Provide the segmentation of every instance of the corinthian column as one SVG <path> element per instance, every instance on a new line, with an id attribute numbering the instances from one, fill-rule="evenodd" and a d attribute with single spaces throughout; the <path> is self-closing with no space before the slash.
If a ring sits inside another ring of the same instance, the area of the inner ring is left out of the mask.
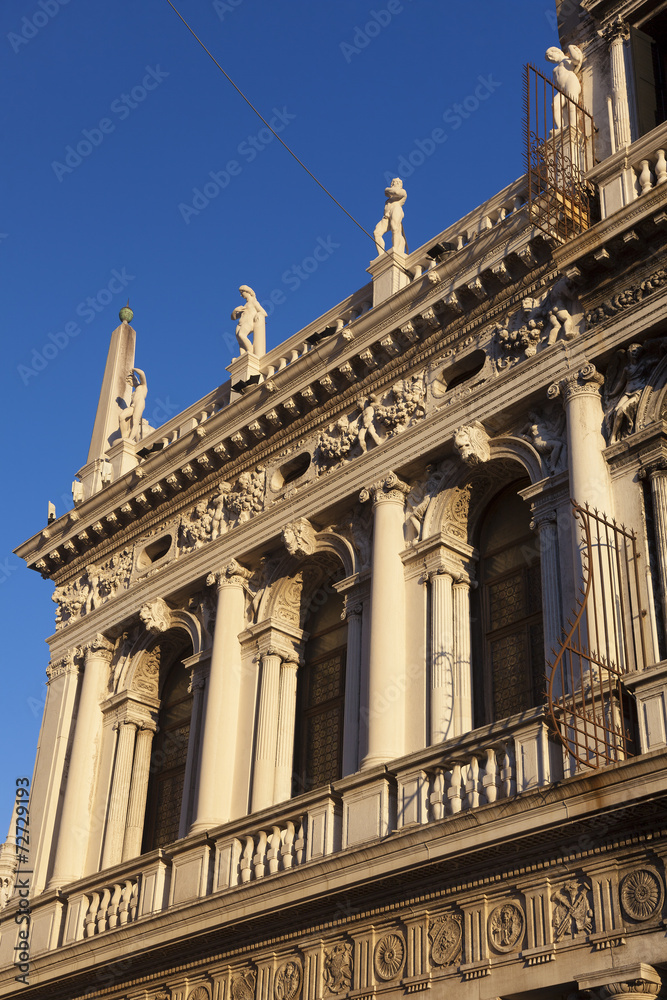
<path id="1" fill-rule="evenodd" d="M 273 804 L 276 764 L 279 704 L 281 655 L 272 647 L 261 658 L 261 681 L 252 792 L 252 812 L 257 811 Z"/>
<path id="2" fill-rule="evenodd" d="M 72 744 L 70 764 L 60 822 L 54 865 L 48 888 L 58 888 L 83 876 L 91 826 L 95 774 L 100 748 L 102 725 L 100 702 L 104 692 L 114 645 L 99 633 L 94 640 L 86 647 L 82 685 Z"/>
<path id="3" fill-rule="evenodd" d="M 660 582 L 660 593 L 663 616 L 663 628 L 667 631 L 667 459 L 661 458 L 651 463 L 642 470 L 642 475 L 648 475 L 650 480 L 653 506 L 655 541 Z"/>
<path id="4" fill-rule="evenodd" d="M 437 744 L 454 735 L 454 638 L 452 576 L 448 572 L 440 571 L 431 575 L 431 720 L 430 743 Z"/>
<path id="5" fill-rule="evenodd" d="M 615 150 L 631 144 L 630 115 L 628 97 L 628 89 L 625 64 L 625 41 L 629 38 L 630 32 L 629 25 L 625 21 L 619 16 L 598 33 L 609 45 L 612 92 L 612 108 Z"/>
<path id="6" fill-rule="evenodd" d="M 102 868 L 111 867 L 121 861 L 130 790 L 135 740 L 138 723 L 128 718 L 118 724 L 118 737 L 105 836 Z"/>
<path id="7" fill-rule="evenodd" d="M 587 503 L 610 516 L 612 511 L 610 475 L 603 453 L 606 443 L 602 432 L 603 418 L 601 391 L 604 380 L 592 364 L 587 363 L 579 370 L 571 373 L 549 387 L 548 394 L 550 398 L 562 397 L 566 415 L 569 473 L 571 496 L 580 504 Z"/>
<path id="8" fill-rule="evenodd" d="M 405 605 L 404 572 L 400 554 L 404 546 L 403 517 L 405 495 L 411 489 L 391 472 L 386 478 L 361 491 L 360 500 L 364 502 L 372 498 L 374 515 L 370 609 L 371 618 L 370 635 L 368 728 L 368 752 L 362 763 L 362 768 L 369 768 L 400 756 L 404 748 L 404 705 L 407 680 L 405 674 Z"/>
<path id="9" fill-rule="evenodd" d="M 203 713 L 201 758 L 195 809 L 191 832 L 201 831 L 228 821 L 231 817 L 241 677 L 241 649 L 238 636 L 245 626 L 245 604 L 244 583 L 252 574 L 233 559 L 221 572 L 209 574 L 207 584 L 217 586 L 217 609 L 208 681 Z"/>
<path id="10" fill-rule="evenodd" d="M 145 722 L 139 729 L 137 733 L 126 822 L 124 836 L 122 856 L 123 861 L 138 857 L 141 853 L 147 792 L 149 779 L 151 750 L 153 737 L 156 726 Z"/>

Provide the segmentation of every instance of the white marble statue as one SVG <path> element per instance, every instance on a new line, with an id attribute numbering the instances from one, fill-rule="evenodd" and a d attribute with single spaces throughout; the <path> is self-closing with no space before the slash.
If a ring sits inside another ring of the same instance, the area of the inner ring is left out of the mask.
<path id="1" fill-rule="evenodd" d="M 378 248 L 378 254 L 382 254 L 385 250 L 383 237 L 387 232 L 391 232 L 393 249 L 402 253 L 406 253 L 406 243 L 405 234 L 402 222 L 404 217 L 403 206 L 407 198 L 407 194 L 403 187 L 403 181 L 399 178 L 394 178 L 389 187 L 385 188 L 386 201 L 383 216 L 379 223 L 375 227 L 373 235 Z"/>
<path id="2" fill-rule="evenodd" d="M 126 409 L 120 412 L 120 432 L 122 438 L 136 443 L 140 441 L 142 436 L 142 419 L 146 401 L 147 391 L 147 383 L 144 371 L 134 367 L 127 376 L 127 381 L 133 388 L 131 400 Z"/>
<path id="3" fill-rule="evenodd" d="M 553 107 L 554 127 L 557 131 L 564 124 L 569 124 L 569 104 L 563 97 L 564 93 L 571 101 L 578 102 L 581 94 L 581 84 L 578 73 L 584 59 L 581 49 L 575 45 L 569 45 L 567 55 L 557 46 L 550 47 L 546 52 L 546 59 L 556 64 L 553 73 L 555 84 L 562 93 L 555 93 Z"/>
<path id="4" fill-rule="evenodd" d="M 238 320 L 235 334 L 242 351 L 261 358 L 266 352 L 266 345 L 265 322 L 267 313 L 259 303 L 253 289 L 246 285 L 241 285 L 239 291 L 246 301 L 244 305 L 236 307 L 231 314 L 232 320 Z M 253 340 L 249 340 L 252 334 Z"/>

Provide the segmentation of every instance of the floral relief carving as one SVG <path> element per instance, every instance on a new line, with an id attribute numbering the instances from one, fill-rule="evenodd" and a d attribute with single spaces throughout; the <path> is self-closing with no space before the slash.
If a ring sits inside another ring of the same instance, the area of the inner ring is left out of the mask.
<path id="1" fill-rule="evenodd" d="M 555 905 L 553 916 L 554 935 L 557 942 L 564 938 L 568 934 L 573 936 L 579 932 L 589 932 L 592 928 L 592 921 L 593 911 L 589 905 L 587 885 L 573 879 L 568 881 L 552 895 L 552 900 Z"/>
<path id="2" fill-rule="evenodd" d="M 662 880 L 657 871 L 651 867 L 644 867 L 631 872 L 625 875 L 620 884 L 620 900 L 626 915 L 639 922 L 650 919 L 658 914 L 661 910 L 664 897 L 664 888 Z"/>
<path id="3" fill-rule="evenodd" d="M 388 981 L 397 977 L 403 965 L 405 954 L 405 945 L 403 937 L 395 933 L 384 936 L 376 945 L 374 955 L 374 964 L 375 972 L 379 979 Z"/>
<path id="4" fill-rule="evenodd" d="M 456 914 L 450 913 L 437 918 L 430 923 L 429 936 L 431 943 L 431 960 L 434 965 L 443 966 L 451 965 L 457 962 L 461 956 L 463 935 L 461 918 Z"/>
<path id="5" fill-rule="evenodd" d="M 488 930 L 490 942 L 497 951 L 504 953 L 510 952 L 519 947 L 524 933 L 525 919 L 522 909 L 515 903 L 507 902 L 496 907 L 489 916 L 488 925 Z"/>
<path id="6" fill-rule="evenodd" d="M 625 309 L 631 307 L 656 291 L 667 282 L 667 270 L 659 269 L 642 282 L 610 297 L 599 306 L 586 313 L 586 320 L 589 325 L 595 325 Z"/>
<path id="7" fill-rule="evenodd" d="M 302 986 L 302 974 L 301 963 L 297 958 L 289 960 L 281 965 L 277 970 L 274 981 L 274 994 L 275 1000 L 297 1000 L 301 992 Z"/>
<path id="8" fill-rule="evenodd" d="M 491 346 L 499 372 L 523 360 L 535 356 L 538 351 L 554 344 L 558 340 L 571 340 L 577 337 L 586 326 L 579 301 L 570 280 L 564 277 L 539 297 L 524 299 L 521 308 L 494 325 Z"/>
<path id="9" fill-rule="evenodd" d="M 215 492 L 207 499 L 200 501 L 183 515 L 180 522 L 178 534 L 178 543 L 181 551 L 188 552 L 200 548 L 209 541 L 213 541 L 237 525 L 245 522 L 265 508 L 266 474 L 264 466 L 259 465 L 255 470 L 241 472 L 235 485 L 225 481 L 219 482 Z"/>
<path id="10" fill-rule="evenodd" d="M 337 942 L 333 947 L 324 951 L 323 972 L 324 985 L 331 994 L 338 994 L 349 991 L 352 987 L 353 965 L 353 948 L 350 942 Z"/>
<path id="11" fill-rule="evenodd" d="M 51 598 L 57 606 L 55 617 L 56 631 L 89 613 L 115 595 L 118 591 L 127 589 L 130 579 L 132 556 L 130 549 L 124 549 L 97 566 L 92 564 L 86 567 L 85 571 L 76 579 L 66 584 L 57 585 Z"/>

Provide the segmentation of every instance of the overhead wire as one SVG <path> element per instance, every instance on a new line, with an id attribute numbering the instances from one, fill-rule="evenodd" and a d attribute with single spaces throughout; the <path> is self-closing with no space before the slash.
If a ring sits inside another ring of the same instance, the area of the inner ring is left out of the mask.
<path id="1" fill-rule="evenodd" d="M 172 0 L 165 0 L 187 29 L 239 95 L 292 157 L 321 189 L 368 238 L 377 246 L 375 239 L 345 208 L 316 176 L 309 169 L 297 155 L 271 126 L 220 64 L 172 2 Z M 412 274 L 403 266 L 399 264 L 402 270 L 412 279 Z"/>

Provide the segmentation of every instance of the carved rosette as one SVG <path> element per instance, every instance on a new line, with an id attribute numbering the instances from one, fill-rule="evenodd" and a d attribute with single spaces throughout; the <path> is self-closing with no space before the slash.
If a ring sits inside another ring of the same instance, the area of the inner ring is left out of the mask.
<path id="1" fill-rule="evenodd" d="M 352 987 L 353 965 L 353 947 L 351 943 L 343 941 L 335 944 L 329 949 L 325 949 L 323 963 L 323 981 L 328 992 L 335 995 L 349 991 Z"/>
<path id="2" fill-rule="evenodd" d="M 190 992 L 188 996 L 188 1000 L 210 1000 L 210 995 L 208 990 L 205 986 L 201 985 L 196 987 Z"/>
<path id="3" fill-rule="evenodd" d="M 506 953 L 516 950 L 520 945 L 524 934 L 525 920 L 522 909 L 514 902 L 506 902 L 496 907 L 489 916 L 488 923 L 488 930 L 489 940 L 496 951 Z"/>
<path id="4" fill-rule="evenodd" d="M 158 598 L 153 601 L 146 604 L 140 609 L 139 616 L 147 631 L 154 635 L 158 635 L 169 630 L 171 623 L 171 612 L 165 601 L 161 598 Z"/>
<path id="5" fill-rule="evenodd" d="M 461 956 L 463 935 L 461 917 L 455 914 L 449 913 L 432 921 L 429 928 L 429 936 L 431 943 L 431 960 L 434 965 L 443 966 L 448 966 L 457 962 Z"/>
<path id="6" fill-rule="evenodd" d="M 255 996 L 256 982 L 256 974 L 254 970 L 248 969 L 232 976 L 230 989 L 232 1000 L 254 1000 Z"/>
<path id="7" fill-rule="evenodd" d="M 577 395 L 591 394 L 600 396 L 602 387 L 604 383 L 604 378 L 595 368 L 593 364 L 587 363 L 577 371 L 569 374 L 557 382 L 552 383 L 548 388 L 547 393 L 550 399 L 561 397 L 565 405 Z"/>
<path id="8" fill-rule="evenodd" d="M 401 935 L 393 933 L 385 936 L 376 944 L 374 954 L 374 967 L 376 975 L 380 980 L 387 981 L 392 980 L 398 976 L 403 965 L 405 957 L 405 942 Z"/>
<path id="9" fill-rule="evenodd" d="M 366 502 L 371 499 L 376 504 L 389 501 L 403 503 L 406 495 L 410 492 L 411 487 L 405 483 L 394 473 L 390 472 L 385 478 L 376 482 L 361 490 L 359 498 L 362 503 Z"/>
<path id="10" fill-rule="evenodd" d="M 664 888 L 662 880 L 657 871 L 651 867 L 643 867 L 625 875 L 621 882 L 619 895 L 623 909 L 627 916 L 638 922 L 649 920 L 661 911 L 664 897 Z"/>
<path id="11" fill-rule="evenodd" d="M 276 972 L 274 982 L 274 996 L 275 1000 L 297 1000 L 301 993 L 303 977 L 301 963 L 299 959 L 295 957 L 283 963 Z"/>

